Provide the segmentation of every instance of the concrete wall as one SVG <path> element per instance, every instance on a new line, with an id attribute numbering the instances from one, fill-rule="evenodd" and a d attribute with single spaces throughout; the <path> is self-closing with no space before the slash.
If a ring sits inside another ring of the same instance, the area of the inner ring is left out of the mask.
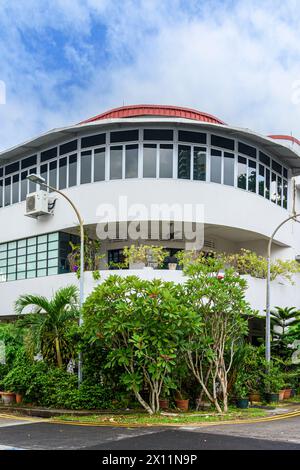
<path id="1" fill-rule="evenodd" d="M 0 316 L 14 315 L 14 302 L 20 295 L 29 293 L 43 295 L 49 298 L 58 288 L 72 284 L 79 285 L 78 279 L 74 273 L 39 278 L 32 280 L 21 280 L 14 282 L 9 282 L 1 284 Z M 184 277 L 182 271 L 158 270 L 154 270 L 150 268 L 145 268 L 141 270 L 130 270 L 100 271 L 101 277 L 100 281 L 94 281 L 91 272 L 85 273 L 85 296 L 91 293 L 98 283 L 104 281 L 109 275 L 116 274 L 125 277 L 129 275 L 137 275 L 143 279 L 151 279 L 158 278 L 167 281 L 172 281 L 178 283 L 184 282 Z M 271 306 L 294 306 L 300 309 L 300 291 L 296 285 L 292 285 L 281 280 L 276 280 L 271 283 Z M 246 294 L 246 298 L 250 303 L 253 308 L 258 310 L 263 314 L 265 307 L 265 280 L 252 278 L 249 276 L 243 276 L 247 279 L 248 287 Z M 300 283 L 300 276 L 296 275 L 295 278 Z"/>

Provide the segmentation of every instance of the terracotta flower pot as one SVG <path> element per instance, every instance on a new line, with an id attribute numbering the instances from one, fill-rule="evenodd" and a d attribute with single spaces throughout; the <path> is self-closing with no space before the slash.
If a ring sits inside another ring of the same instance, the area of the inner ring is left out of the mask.
<path id="1" fill-rule="evenodd" d="M 283 401 L 285 393 L 285 392 L 284 388 L 283 390 L 279 390 L 278 394 L 279 392 L 279 401 Z"/>
<path id="2" fill-rule="evenodd" d="M 242 409 L 247 409 L 249 406 L 249 402 L 248 398 L 238 398 L 236 402 L 236 407 Z"/>
<path id="3" fill-rule="evenodd" d="M 167 410 L 169 407 L 169 399 L 160 399 L 159 401 L 159 405 L 160 409 L 165 410 Z"/>
<path id="4" fill-rule="evenodd" d="M 256 402 L 261 402 L 261 396 L 259 392 L 253 392 L 249 394 L 249 400 L 251 403 Z"/>
<path id="5" fill-rule="evenodd" d="M 176 270 L 177 268 L 177 263 L 168 263 L 168 269 L 171 270 Z"/>
<path id="6" fill-rule="evenodd" d="M 180 399 L 175 399 L 176 406 L 179 410 L 184 411 L 188 411 L 189 405 L 189 399 L 184 399 L 186 400 Z"/>
<path id="7" fill-rule="evenodd" d="M 292 390 L 290 387 L 289 389 L 285 389 L 284 392 L 284 399 L 288 399 L 291 398 L 291 394 Z"/>
<path id="8" fill-rule="evenodd" d="M 16 403 L 18 404 L 22 403 L 23 399 L 22 395 L 18 393 L 16 393 Z"/>
<path id="9" fill-rule="evenodd" d="M 4 404 L 7 405 L 11 404 L 15 402 L 15 393 L 11 392 L 1 392 L 1 397 Z"/>

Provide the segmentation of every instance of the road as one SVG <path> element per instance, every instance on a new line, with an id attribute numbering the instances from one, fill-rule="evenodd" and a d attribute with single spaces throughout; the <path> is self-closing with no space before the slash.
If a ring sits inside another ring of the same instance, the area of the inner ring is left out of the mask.
<path id="1" fill-rule="evenodd" d="M 63 450 L 159 450 L 207 450 L 211 449 L 236 450 L 300 450 L 300 416 L 282 420 L 260 423 L 234 425 L 200 426 L 202 427 L 189 426 L 172 428 L 168 427 L 154 427 L 134 428 L 103 426 L 83 426 L 64 424 L 56 424 L 37 419 L 33 420 L 25 420 L 17 418 L 12 419 L 0 416 L 0 449 Z"/>

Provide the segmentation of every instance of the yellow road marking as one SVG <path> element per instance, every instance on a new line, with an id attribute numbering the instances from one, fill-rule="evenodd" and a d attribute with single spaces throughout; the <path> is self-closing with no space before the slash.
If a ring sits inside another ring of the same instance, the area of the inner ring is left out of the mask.
<path id="1" fill-rule="evenodd" d="M 129 428 L 136 427 L 176 427 L 185 426 L 198 427 L 243 424 L 253 424 L 287 419 L 300 416 L 300 410 L 296 410 L 292 412 L 279 414 L 278 415 L 259 418 L 233 420 L 210 422 L 203 422 L 199 423 L 195 422 L 185 423 L 165 423 L 145 424 L 129 423 L 105 422 L 99 423 L 67 421 L 56 419 L 42 418 L 26 417 L 7 414 L 0 414 L 0 418 L 38 423 L 39 422 L 46 422 L 49 424 L 56 424 L 91 427 L 103 427 L 107 426 L 114 427 L 125 427 Z"/>

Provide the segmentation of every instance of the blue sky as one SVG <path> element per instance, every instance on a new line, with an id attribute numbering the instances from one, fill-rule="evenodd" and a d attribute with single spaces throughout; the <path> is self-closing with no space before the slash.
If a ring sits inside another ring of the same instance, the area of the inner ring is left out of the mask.
<path id="1" fill-rule="evenodd" d="M 149 103 L 183 105 L 214 114 L 229 123 L 251 128 L 263 133 L 288 133 L 300 137 L 300 70 L 300 12 L 298 0 L 279 1 L 275 0 L 120 0 L 0 0 L 0 79 L 6 84 L 6 104 L 0 104 L 0 148 L 4 149 L 52 128 L 74 123 L 110 108 L 124 104 Z"/>

